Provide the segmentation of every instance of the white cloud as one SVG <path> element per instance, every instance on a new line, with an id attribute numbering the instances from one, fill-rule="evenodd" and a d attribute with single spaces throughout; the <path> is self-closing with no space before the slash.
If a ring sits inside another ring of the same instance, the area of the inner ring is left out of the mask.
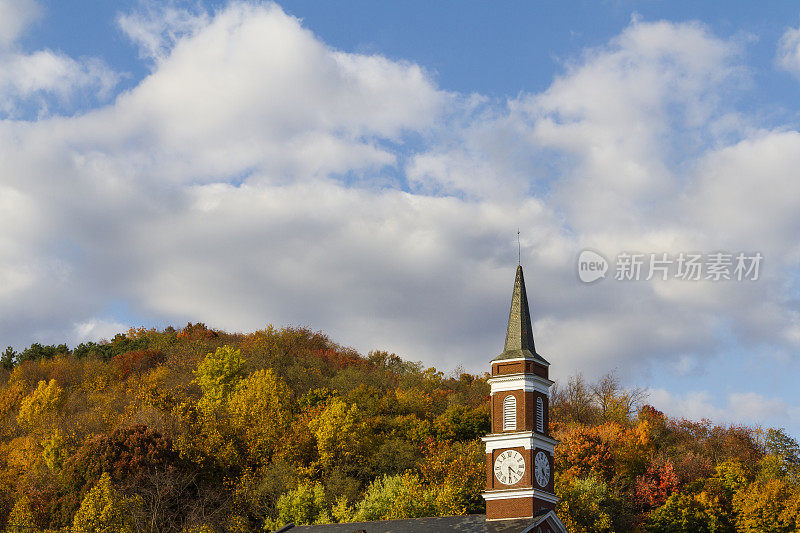
<path id="1" fill-rule="evenodd" d="M 658 409 L 674 417 L 681 417 L 697 421 L 705 418 L 721 423 L 728 422 L 725 411 L 715 406 L 710 393 L 706 391 L 695 391 L 679 396 L 664 389 L 647 389 L 648 402 Z"/>
<path id="2" fill-rule="evenodd" d="M 727 394 L 724 405 L 717 405 L 709 391 L 694 391 L 679 395 L 660 388 L 647 390 L 648 396 L 648 403 L 670 415 L 697 421 L 705 418 L 719 424 L 743 424 L 766 427 L 788 427 L 795 431 L 800 425 L 800 406 L 792 405 L 779 398 L 770 398 L 752 391 Z"/>
<path id="3" fill-rule="evenodd" d="M 800 28 L 789 28 L 783 35 L 779 43 L 777 58 L 777 62 L 780 67 L 790 72 L 796 76 L 800 76 Z"/>
<path id="4" fill-rule="evenodd" d="M 28 25 L 33 21 L 40 16 L 40 8 L 38 4 L 35 0 L 0 0 L 0 49 L 7 47 L 13 44 Z"/>
<path id="5" fill-rule="evenodd" d="M 178 41 L 191 35 L 208 24 L 209 18 L 207 13 L 198 8 L 192 9 L 169 6 L 164 7 L 151 2 L 145 2 L 138 11 L 120 15 L 117 21 L 118 25 L 128 38 L 139 46 L 141 57 L 158 61 L 168 56 L 172 48 Z"/>
<path id="6" fill-rule="evenodd" d="M 125 301 L 135 315 L 177 324 L 190 320 L 234 330 L 259 328 L 268 323 L 309 325 L 362 350 L 382 348 L 441 366 L 481 371 L 501 347 L 516 255 L 515 231 L 519 226 L 538 349 L 549 358 L 558 377 L 578 371 L 600 375 L 615 367 L 632 375 L 661 360 L 687 371 L 728 346 L 724 332 L 733 331 L 743 346 L 790 350 L 798 338 L 795 305 L 780 294 L 796 253 L 796 218 L 790 193 L 796 133 L 739 129 L 725 96 L 740 78 L 738 46 L 715 37 L 703 25 L 635 22 L 608 45 L 587 52 L 540 94 L 524 94 L 506 103 L 444 92 L 425 69 L 412 63 L 332 49 L 275 5 L 235 3 L 215 13 L 169 12 L 163 23 L 150 13 L 120 17 L 120 26 L 153 62 L 151 73 L 112 103 L 78 116 L 0 122 L 0 208 L 11 210 L 10 223 L 0 226 L 0 333 L 5 343 L 30 343 L 38 332 L 49 332 L 48 342 L 110 334 L 117 320 L 104 314 L 110 302 Z M 603 282 L 590 286 L 580 284 L 574 271 L 577 252 L 587 246 L 611 254 L 626 250 L 665 252 L 726 247 L 748 251 L 763 243 L 767 264 L 776 265 L 756 284 Z M 715 412 L 708 396 L 684 398 L 682 413 Z M 719 123 L 738 139 L 718 138 Z"/>
<path id="7" fill-rule="evenodd" d="M 565 173 L 556 188 L 556 200 L 569 212 L 571 225 L 584 232 L 612 231 L 621 236 L 628 233 L 641 235 L 648 228 L 663 228 L 668 213 L 651 207 L 670 208 L 669 203 L 662 200 L 678 192 L 681 181 L 674 173 L 675 157 L 690 157 L 698 140 L 709 136 L 700 134 L 715 120 L 724 82 L 734 82 L 739 71 L 731 65 L 738 46 L 717 39 L 704 27 L 695 23 L 672 24 L 667 22 L 647 23 L 635 21 L 607 46 L 587 52 L 582 61 L 573 65 L 543 93 L 522 98 L 516 106 L 532 120 L 531 137 L 535 144 L 560 150 L 574 156 L 574 166 L 560 169 Z"/>
<path id="8" fill-rule="evenodd" d="M 39 4 L 32 0 L 0 0 L 0 117 L 16 117 L 24 115 L 48 115 L 54 108 L 67 107 L 73 97 L 79 94 L 96 96 L 105 99 L 120 77 L 98 59 L 86 58 L 75 60 L 61 53 L 48 50 L 41 50 L 31 53 L 25 53 L 15 49 L 16 40 L 27 26 L 41 14 Z M 32 107 L 36 113 L 29 112 Z"/>
<path id="9" fill-rule="evenodd" d="M 276 183 L 354 171 L 375 170 L 395 163 L 396 156 L 378 143 L 379 139 L 399 140 L 404 132 L 429 127 L 438 117 L 447 95 L 438 91 L 418 65 L 390 61 L 382 57 L 349 54 L 330 49 L 275 5 L 257 6 L 237 2 L 207 20 L 205 14 L 180 24 L 197 27 L 192 33 L 180 37 L 169 53 L 160 59 L 153 73 L 131 92 L 121 96 L 115 107 L 93 118 L 98 134 L 105 137 L 109 120 L 127 123 L 124 134 L 137 136 L 143 161 L 162 153 L 153 171 L 186 181 L 216 181 L 257 168 L 263 170 L 263 178 Z"/>
<path id="10" fill-rule="evenodd" d="M 0 115 L 16 115 L 25 104 L 33 102 L 40 112 L 47 111 L 47 98 L 54 95 L 56 105 L 68 103 L 73 96 L 84 91 L 95 94 L 103 98 L 108 97 L 110 90 L 118 83 L 118 76 L 98 60 L 85 59 L 78 61 L 47 49 L 30 54 L 8 53 L 4 54 L 0 53 Z"/>
<path id="11" fill-rule="evenodd" d="M 75 346 L 81 343 L 89 341 L 107 340 L 111 339 L 118 333 L 127 331 L 129 327 L 122 323 L 100 319 L 94 319 L 75 324 L 73 330 L 73 334 L 69 340 L 71 346 Z"/>

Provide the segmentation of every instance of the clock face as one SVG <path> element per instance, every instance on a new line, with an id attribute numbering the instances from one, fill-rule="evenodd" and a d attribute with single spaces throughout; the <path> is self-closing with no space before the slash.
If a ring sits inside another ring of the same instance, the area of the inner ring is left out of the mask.
<path id="1" fill-rule="evenodd" d="M 519 452 L 512 450 L 506 450 L 497 457 L 494 463 L 494 472 L 497 479 L 502 483 L 506 485 L 512 485 L 520 481 L 525 471 L 525 462 L 523 457 Z"/>
<path id="2" fill-rule="evenodd" d="M 543 488 L 548 484 L 550 476 L 550 466 L 549 461 L 544 452 L 540 451 L 536 453 L 534 461 L 535 471 L 535 478 L 538 485 Z"/>

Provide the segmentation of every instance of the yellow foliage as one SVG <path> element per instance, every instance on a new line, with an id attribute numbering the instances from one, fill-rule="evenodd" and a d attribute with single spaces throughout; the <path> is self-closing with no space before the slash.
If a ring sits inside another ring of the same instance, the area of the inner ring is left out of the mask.
<path id="1" fill-rule="evenodd" d="M 108 473 L 103 473 L 97 484 L 87 493 L 73 519 L 73 529 L 80 531 L 90 531 L 94 533 L 131 533 L 135 531 L 127 508 L 137 503 L 120 496 L 111 485 L 111 479 Z"/>
<path id="2" fill-rule="evenodd" d="M 392 421 L 395 431 L 403 438 L 415 444 L 420 445 L 433 435 L 433 424 L 429 421 L 418 417 L 415 415 L 411 414 L 409 415 L 398 415 Z"/>
<path id="3" fill-rule="evenodd" d="M 359 521 L 388 520 L 429 516 L 435 515 L 436 511 L 434 500 L 436 491 L 426 489 L 417 475 L 409 473 L 400 475 L 386 476 L 374 480 L 367 489 L 363 499 L 358 503 L 353 519 Z"/>
<path id="4" fill-rule="evenodd" d="M 10 468 L 20 472 L 29 471 L 37 462 L 41 460 L 41 448 L 38 439 L 30 435 L 19 437 L 12 440 L 8 449 L 7 462 Z"/>
<path id="5" fill-rule="evenodd" d="M 634 445 L 638 447 L 645 447 L 650 445 L 652 441 L 651 433 L 652 429 L 652 424 L 646 420 L 640 420 L 635 427 L 632 434 L 635 436 L 635 441 Z"/>
<path id="6" fill-rule="evenodd" d="M 256 371 L 240 382 L 228 398 L 227 405 L 232 426 L 245 444 L 250 461 L 258 463 L 267 462 L 277 449 L 280 438 L 285 432 L 290 420 L 289 403 L 290 391 L 286 384 L 269 369 Z"/>
<path id="7" fill-rule="evenodd" d="M 228 519 L 228 523 L 226 529 L 226 533 L 245 533 L 250 531 L 251 529 L 246 518 L 239 516 L 234 515 Z"/>
<path id="8" fill-rule="evenodd" d="M 37 531 L 37 526 L 31 510 L 29 501 L 27 497 L 24 496 L 16 502 L 8 517 L 7 522 L 7 526 L 15 526 L 17 530 L 21 531 L 30 530 Z M 7 531 L 15 531 L 11 527 L 7 527 Z"/>
<path id="9" fill-rule="evenodd" d="M 219 348 L 213 353 L 208 353 L 198 366 L 195 372 L 195 381 L 203 391 L 203 397 L 200 402 L 199 406 L 202 411 L 210 412 L 219 408 L 230 392 L 236 385 L 241 378 L 240 373 L 246 361 L 241 357 L 241 351 L 230 346 L 226 345 Z"/>
<path id="10" fill-rule="evenodd" d="M 608 487 L 605 482 L 598 478 L 593 476 L 582 479 L 556 473 L 555 487 L 559 500 L 556 510 L 559 517 L 569 532 L 574 533 L 614 533 L 611 517 L 603 507 L 603 503 L 608 497 Z"/>
<path id="11" fill-rule="evenodd" d="M 360 442 L 367 432 L 362 431 L 364 426 L 363 415 L 355 405 L 349 405 L 338 398 L 333 398 L 319 416 L 311 420 L 309 425 L 317 439 L 317 447 L 320 464 L 324 470 L 329 470 L 338 464 L 353 464 L 359 456 Z"/>
<path id="12" fill-rule="evenodd" d="M 797 488 L 790 485 L 780 479 L 773 479 L 766 482 L 755 482 L 737 492 L 733 499 L 733 508 L 737 515 L 736 526 L 738 531 L 744 533 L 759 533 L 763 531 L 787 532 L 797 531 L 796 527 L 800 522 L 800 518 L 797 514 L 798 506 L 795 502 L 800 496 Z"/>
<path id="13" fill-rule="evenodd" d="M 433 400 L 425 391 L 415 388 L 397 389 L 395 393 L 400 407 L 403 412 L 414 414 L 421 418 L 428 416 L 432 410 Z"/>
<path id="14" fill-rule="evenodd" d="M 202 453 L 215 458 L 223 465 L 232 466 L 241 464 L 241 458 L 228 427 L 212 413 L 201 411 L 195 402 L 182 402 L 172 409 L 172 417 L 176 420 L 179 430 L 174 439 L 174 446 L 183 458 L 198 462 L 203 461 Z"/>
<path id="15" fill-rule="evenodd" d="M 184 527 L 181 533 L 217 533 L 216 529 L 210 525 L 205 524 L 198 526 Z"/>
<path id="16" fill-rule="evenodd" d="M 52 471 L 56 471 L 60 470 L 65 460 L 69 457 L 70 453 L 67 440 L 65 436 L 61 430 L 55 429 L 49 436 L 42 440 L 42 456 L 46 465 Z"/>
<path id="17" fill-rule="evenodd" d="M 40 381 L 36 389 L 22 400 L 20 410 L 18 417 L 18 423 L 23 426 L 31 429 L 35 428 L 43 423 L 47 415 L 55 411 L 59 408 L 63 398 L 63 390 L 54 379 L 48 382 Z"/>

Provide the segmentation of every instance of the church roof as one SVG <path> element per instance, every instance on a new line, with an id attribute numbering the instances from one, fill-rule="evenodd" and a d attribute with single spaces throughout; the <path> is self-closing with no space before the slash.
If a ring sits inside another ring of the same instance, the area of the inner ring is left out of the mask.
<path id="1" fill-rule="evenodd" d="M 550 364 L 542 357 L 536 353 L 531 324 L 530 312 L 526 292 L 522 268 L 520 264 L 517 268 L 513 292 L 503 353 L 493 359 L 493 362 L 510 359 L 525 359 L 534 360 L 546 365 Z"/>
<path id="2" fill-rule="evenodd" d="M 538 521 L 534 518 L 487 521 L 484 515 L 471 515 L 394 520 L 365 522 L 296 526 L 286 533 L 429 533 L 433 532 L 446 533 L 521 533 L 529 530 Z"/>

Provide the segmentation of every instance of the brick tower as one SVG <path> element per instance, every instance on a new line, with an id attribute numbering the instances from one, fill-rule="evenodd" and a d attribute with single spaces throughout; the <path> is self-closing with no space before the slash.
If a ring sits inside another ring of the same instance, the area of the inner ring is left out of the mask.
<path id="1" fill-rule="evenodd" d="M 555 440 L 549 436 L 549 392 L 553 382 L 548 379 L 549 363 L 536 352 L 531 327 L 531 321 L 522 268 L 518 265 L 514 286 L 503 353 L 491 360 L 491 433 L 483 438 L 486 445 L 487 486 L 484 494 L 487 520 L 542 517 L 551 515 L 543 532 L 547 530 L 558 531 L 560 523 L 553 511 L 558 500 L 554 492 L 553 463 Z"/>

